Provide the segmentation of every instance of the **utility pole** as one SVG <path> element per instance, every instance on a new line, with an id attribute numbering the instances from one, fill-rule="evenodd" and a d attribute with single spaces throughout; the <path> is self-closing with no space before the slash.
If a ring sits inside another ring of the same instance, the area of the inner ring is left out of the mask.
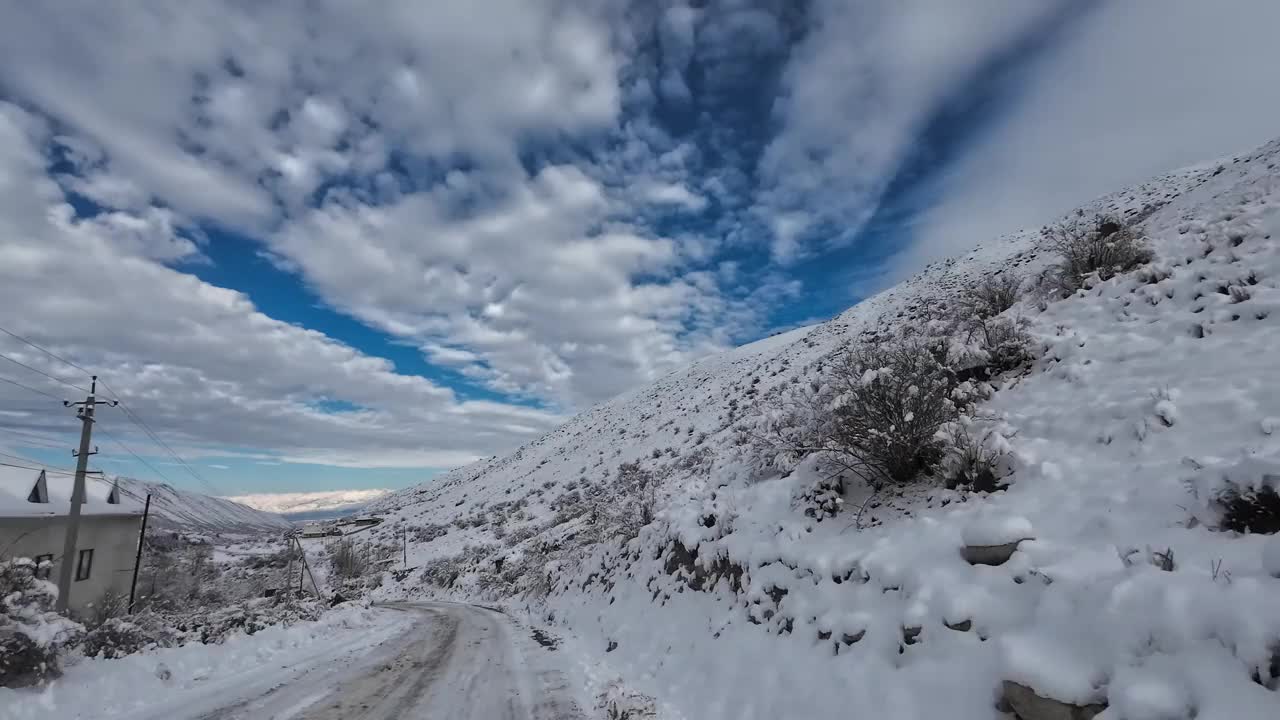
<path id="1" fill-rule="evenodd" d="M 407 569 L 407 525 L 403 530 L 402 538 L 403 560 L 403 564 L 405 569 Z"/>
<path id="2" fill-rule="evenodd" d="M 286 574 L 286 580 L 284 584 L 284 591 L 287 597 L 292 594 L 292 570 L 294 561 L 291 542 L 287 541 L 289 549 L 288 556 L 288 564 Z"/>
<path id="3" fill-rule="evenodd" d="M 149 513 L 149 508 L 151 500 L 151 494 L 147 493 L 145 501 L 144 510 L 135 561 L 135 566 L 133 571 L 128 609 L 128 614 L 132 614 L 134 609 L 136 593 L 136 588 L 142 554 L 145 541 L 145 536 Z"/>
<path id="4" fill-rule="evenodd" d="M 55 608 L 58 612 L 66 612 L 69 603 L 73 568 L 77 563 L 76 547 L 80 525 L 81 507 L 85 498 L 85 479 L 89 455 L 96 454 L 97 450 L 90 451 L 94 411 L 97 404 L 105 404 L 113 407 L 118 405 L 118 400 L 108 401 L 95 400 L 97 375 L 93 375 L 90 392 L 85 401 L 74 403 L 64 400 L 64 407 L 78 406 L 77 417 L 82 421 L 82 431 L 78 453 L 73 453 L 77 459 L 77 465 L 71 499 L 58 585 L 59 592 Z"/>
<path id="5" fill-rule="evenodd" d="M 314 575 L 310 569 L 305 550 L 301 544 L 297 536 L 294 536 L 294 542 L 297 546 L 305 573 L 310 577 L 317 599 L 321 599 L 322 597 L 318 588 Z M 300 582 L 299 591 L 302 592 L 302 579 L 300 576 Z"/>

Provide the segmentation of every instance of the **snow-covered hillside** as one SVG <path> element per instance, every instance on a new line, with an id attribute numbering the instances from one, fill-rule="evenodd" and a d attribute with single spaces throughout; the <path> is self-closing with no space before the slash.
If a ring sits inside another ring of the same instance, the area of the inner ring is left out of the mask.
<path id="1" fill-rule="evenodd" d="M 1278 539 L 1216 530 L 1219 519 L 1207 493 L 1227 480 L 1248 488 L 1280 482 L 1280 149 L 1280 140 L 1251 153 L 1168 175 L 1097 200 L 1081 210 L 1116 215 L 1145 234 L 1156 257 L 1145 266 L 1049 303 L 1028 297 L 1004 314 L 1026 318 L 1035 356 L 1027 367 L 994 380 L 973 415 L 975 425 L 997 437 L 1009 487 L 990 494 L 950 490 L 929 481 L 872 499 L 855 523 L 869 490 L 849 482 L 842 513 L 821 523 L 794 504 L 816 477 L 811 462 L 786 473 L 762 468 L 743 429 L 793 387 L 821 381 L 826 359 L 849 341 L 926 324 L 980 278 L 1013 270 L 1031 279 L 1057 260 L 1039 229 L 1009 235 L 942 263 L 822 324 L 786 333 L 708 359 L 589 411 L 507 457 L 487 459 L 371 505 L 391 521 L 374 533 L 390 543 L 407 527 L 411 574 L 380 589 L 388 597 L 438 596 L 506 603 L 551 621 L 591 650 L 602 683 L 617 675 L 633 690 L 656 698 L 662 715 L 689 718 L 992 718 L 1013 698 L 1028 715 L 1026 693 L 1074 706 L 1079 718 L 1107 707 L 1105 718 L 1280 718 L 1280 582 L 1263 558 L 1280 555 Z M 597 498 L 611 498 L 632 464 L 659 482 L 655 520 L 647 525 L 643 498 L 625 496 L 611 512 L 636 526 L 636 538 L 600 536 Z M 1010 560 L 998 566 L 971 565 L 960 548 L 1021 540 Z"/>
<path id="2" fill-rule="evenodd" d="M 178 489 L 164 483 L 150 483 L 122 477 L 120 482 L 125 491 L 139 498 L 151 493 L 151 526 L 160 529 L 184 530 L 203 533 L 277 533 L 294 529 L 294 524 L 277 514 L 257 510 L 231 500 Z"/>

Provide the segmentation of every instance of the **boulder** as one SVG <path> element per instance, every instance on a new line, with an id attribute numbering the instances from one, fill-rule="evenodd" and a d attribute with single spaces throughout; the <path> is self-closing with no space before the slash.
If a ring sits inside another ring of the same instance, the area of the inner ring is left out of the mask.
<path id="1" fill-rule="evenodd" d="M 999 706 L 1008 707 L 1022 720 L 1091 720 L 1106 709 L 1106 704 L 1075 705 L 1040 696 L 1027 686 L 1007 680 L 1002 683 L 1002 695 Z"/>

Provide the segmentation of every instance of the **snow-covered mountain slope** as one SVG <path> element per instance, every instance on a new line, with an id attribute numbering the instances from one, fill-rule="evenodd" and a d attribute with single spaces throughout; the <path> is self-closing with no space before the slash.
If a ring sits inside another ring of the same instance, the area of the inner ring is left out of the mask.
<path id="1" fill-rule="evenodd" d="M 169 484 L 145 482 L 128 478 L 120 478 L 121 488 L 140 499 L 150 493 L 152 497 L 150 525 L 155 528 L 205 533 L 235 533 L 239 534 L 278 533 L 294 529 L 294 524 L 277 514 L 257 510 L 231 500 L 173 488 Z"/>
<path id="2" fill-rule="evenodd" d="M 1280 556 L 1279 540 L 1213 529 L 1217 521 L 1203 491 L 1226 478 L 1244 487 L 1280 481 L 1280 140 L 1247 154 L 1164 176 L 1081 207 L 1085 217 L 1107 212 L 1135 225 L 1148 239 L 1155 258 L 1145 266 L 1049 303 L 1027 298 L 1005 313 L 1026 318 L 1036 357 L 1028 368 L 993 381 L 974 423 L 999 434 L 1011 485 L 999 493 L 964 493 L 926 482 L 873 500 L 860 523 L 854 515 L 870 491 L 850 482 L 843 513 L 824 523 L 803 515 L 794 499 L 816 480 L 812 463 L 786 473 L 762 470 L 742 429 L 790 388 L 822 380 L 826 359 L 847 342 L 926 323 L 981 277 L 1012 270 L 1033 278 L 1057 259 L 1039 230 L 1008 235 L 940 264 L 828 321 L 714 356 L 585 413 L 507 457 L 487 459 L 371 505 L 391 520 L 374 533 L 391 543 L 407 527 L 411 574 L 380 589 L 388 597 L 440 596 L 498 601 L 542 615 L 596 649 L 599 676 L 621 675 L 632 688 L 658 698 L 662 713 L 685 718 L 992 718 L 998 701 L 1023 691 L 1078 707 L 1108 705 L 1106 718 L 1279 718 L 1280 586 L 1263 557 Z M 656 516 L 631 539 L 601 534 L 600 497 L 611 521 L 646 520 L 642 498 L 615 495 L 631 461 L 660 482 Z M 1000 566 L 970 565 L 960 547 L 1026 538 Z"/>
<path id="3" fill-rule="evenodd" d="M 318 517 L 351 512 L 392 491 L 385 489 L 348 490 L 284 493 L 265 493 L 230 496 L 226 499 L 264 511 L 282 515 L 299 517 L 304 515 Z"/>

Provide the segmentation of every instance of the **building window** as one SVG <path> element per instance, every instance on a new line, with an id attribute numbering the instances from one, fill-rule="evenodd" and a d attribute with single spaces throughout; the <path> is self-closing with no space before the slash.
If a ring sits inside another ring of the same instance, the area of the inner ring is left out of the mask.
<path id="1" fill-rule="evenodd" d="M 37 567 L 36 572 L 36 577 L 42 579 L 49 579 L 51 575 L 53 558 L 53 554 L 41 554 L 34 558 Z"/>
<path id="2" fill-rule="evenodd" d="M 80 550 L 78 560 L 75 578 L 76 581 L 80 581 L 87 580 L 90 576 L 92 566 L 94 549 Z"/>

